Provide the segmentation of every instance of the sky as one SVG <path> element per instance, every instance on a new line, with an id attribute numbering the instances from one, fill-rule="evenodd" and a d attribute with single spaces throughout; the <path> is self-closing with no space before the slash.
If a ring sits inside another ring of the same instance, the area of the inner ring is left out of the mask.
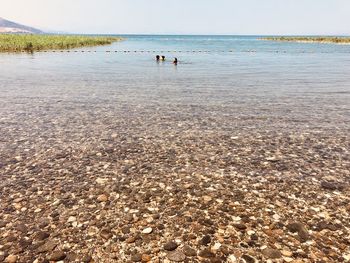
<path id="1" fill-rule="evenodd" d="M 59 31 L 70 33 L 133 34 L 223 34 L 246 35 L 350 35 L 350 0 L 0 0 L 0 17 L 44 30 Z"/>

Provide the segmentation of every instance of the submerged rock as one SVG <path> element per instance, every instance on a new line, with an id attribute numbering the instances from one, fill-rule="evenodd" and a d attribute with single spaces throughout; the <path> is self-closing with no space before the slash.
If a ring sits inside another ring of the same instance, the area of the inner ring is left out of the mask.
<path id="1" fill-rule="evenodd" d="M 54 252 L 53 252 L 49 258 L 50 261 L 58 261 L 62 260 L 66 258 L 66 254 L 62 251 L 56 251 Z"/>
<path id="2" fill-rule="evenodd" d="M 322 181 L 321 184 L 321 186 L 323 189 L 335 191 L 336 190 L 343 191 L 345 189 L 345 185 L 344 183 L 332 182 L 326 181 Z"/>
<path id="3" fill-rule="evenodd" d="M 164 249 L 168 251 L 172 251 L 176 249 L 178 246 L 176 242 L 172 241 L 168 242 L 163 246 Z"/>
<path id="4" fill-rule="evenodd" d="M 271 259 L 277 259 L 282 257 L 282 255 L 280 251 L 275 249 L 269 248 L 267 248 L 262 251 L 262 252 L 265 257 Z"/>
<path id="5" fill-rule="evenodd" d="M 168 252 L 167 257 L 170 260 L 176 262 L 181 262 L 185 260 L 186 259 L 186 255 L 183 252 L 179 251 L 170 251 L 172 252 Z"/>
<path id="6" fill-rule="evenodd" d="M 310 236 L 308 231 L 304 225 L 302 223 L 298 222 L 294 222 L 287 225 L 287 229 L 293 233 L 298 233 L 299 238 L 301 242 L 305 242 L 310 239 Z"/>

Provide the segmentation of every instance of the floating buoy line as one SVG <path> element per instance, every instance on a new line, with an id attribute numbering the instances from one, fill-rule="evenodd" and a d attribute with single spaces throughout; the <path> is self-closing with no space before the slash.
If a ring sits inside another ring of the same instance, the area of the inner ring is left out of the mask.
<path id="1" fill-rule="evenodd" d="M 53 53 L 231 53 L 236 52 L 232 50 L 228 51 L 222 51 L 218 50 L 216 51 L 196 50 L 172 50 L 174 51 L 168 50 L 99 50 L 101 51 L 96 50 L 90 51 L 92 50 L 46 50 L 42 51 L 36 51 L 34 52 Z M 248 50 L 246 51 L 240 51 L 243 52 L 257 52 L 253 50 Z M 25 51 L 21 51 L 25 53 L 27 52 Z"/>
<path id="2" fill-rule="evenodd" d="M 38 51 L 29 52 L 27 51 L 20 51 L 14 52 L 15 53 L 137 53 L 157 53 L 161 54 L 166 53 L 198 53 L 213 54 L 224 53 L 288 53 L 287 51 L 283 50 L 268 50 L 264 51 L 248 50 L 239 50 L 241 51 L 229 50 L 224 51 L 222 50 L 172 50 L 174 51 L 168 50 L 44 50 Z M 315 53 L 315 51 L 300 51 L 296 52 L 292 53 L 295 54 Z M 328 52 L 317 52 L 320 53 L 330 53 Z M 349 54 L 349 52 L 345 52 L 343 53 Z M 13 52 L 7 52 L 12 54 Z"/>
<path id="3" fill-rule="evenodd" d="M 25 51 L 19 51 L 14 53 L 244 53 L 255 53 L 258 51 L 254 50 L 250 50 L 234 51 L 233 50 L 225 51 L 215 50 L 217 51 L 197 50 L 176 50 L 172 51 L 168 50 L 44 50 L 40 51 L 35 51 L 31 52 Z M 274 51 L 277 52 L 287 52 L 285 51 Z"/>

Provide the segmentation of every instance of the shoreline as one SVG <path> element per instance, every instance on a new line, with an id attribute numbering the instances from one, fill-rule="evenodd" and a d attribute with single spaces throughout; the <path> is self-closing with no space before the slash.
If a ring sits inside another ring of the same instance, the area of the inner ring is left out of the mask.
<path id="1" fill-rule="evenodd" d="M 316 43 L 323 44 L 327 44 L 346 45 L 350 45 L 350 38 L 341 38 L 335 37 L 323 38 L 303 37 L 263 37 L 265 38 L 260 38 L 260 40 L 267 41 L 285 42 L 302 43 L 313 43 L 318 44 Z"/>

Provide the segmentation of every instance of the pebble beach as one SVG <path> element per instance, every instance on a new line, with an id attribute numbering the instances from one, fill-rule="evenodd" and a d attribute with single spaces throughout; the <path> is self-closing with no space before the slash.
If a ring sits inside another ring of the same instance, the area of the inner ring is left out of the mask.
<path id="1" fill-rule="evenodd" d="M 160 114 L 150 109 L 140 109 L 131 116 L 126 116 L 129 111 L 111 112 L 101 109 L 101 114 L 96 112 L 78 113 L 75 108 L 65 112 L 61 102 L 62 110 L 50 110 L 43 119 L 36 119 L 35 112 L 28 118 L 27 114 L 17 117 L 20 127 L 9 118 L 6 122 L 2 119 L 1 183 L 0 226 L 0 258 L 6 262 L 242 262 L 347 262 L 349 258 L 349 153 L 349 139 L 347 134 L 333 131 L 308 132 L 287 130 L 267 131 L 260 128 L 247 128 L 251 123 L 262 124 L 267 121 L 251 118 L 227 117 L 216 119 L 200 114 L 194 119 L 187 116 L 192 109 L 181 109 L 181 116 L 172 116 L 171 109 Z"/>

